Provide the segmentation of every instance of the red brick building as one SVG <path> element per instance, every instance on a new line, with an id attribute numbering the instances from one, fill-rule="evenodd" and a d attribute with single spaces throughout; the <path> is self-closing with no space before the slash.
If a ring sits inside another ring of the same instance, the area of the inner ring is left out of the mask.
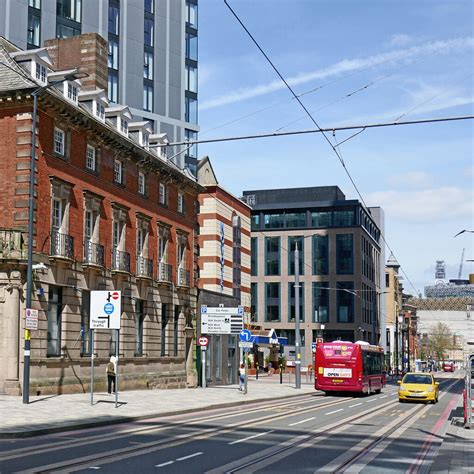
<path id="1" fill-rule="evenodd" d="M 33 308 L 39 309 L 39 330 L 31 332 L 31 393 L 61 393 L 88 389 L 91 341 L 89 328 L 90 292 L 94 290 L 122 290 L 122 324 L 119 341 L 121 388 L 154 387 L 184 387 L 195 382 L 193 363 L 193 322 L 197 301 L 194 272 L 196 267 L 196 201 L 201 188 L 190 174 L 169 163 L 161 152 L 149 145 L 162 142 L 166 137 L 151 134 L 149 123 L 133 120 L 126 106 L 108 104 L 106 94 L 89 81 L 87 90 L 82 89 L 79 81 L 65 81 L 43 92 L 38 98 L 35 183 L 34 264 Z M 54 71 L 46 49 L 21 51 L 0 37 L 0 268 L 0 393 L 21 393 L 24 324 L 29 182 L 33 101 L 31 92 L 53 80 L 63 80 L 67 71 Z M 103 368 L 116 347 L 116 336 L 110 332 L 95 330 L 95 351 L 99 377 L 97 389 L 104 388 Z"/>

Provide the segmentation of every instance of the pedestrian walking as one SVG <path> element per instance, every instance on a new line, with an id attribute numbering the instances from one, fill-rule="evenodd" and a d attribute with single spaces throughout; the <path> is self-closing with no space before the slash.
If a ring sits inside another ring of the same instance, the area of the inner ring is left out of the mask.
<path id="1" fill-rule="evenodd" d="M 244 387 L 245 381 L 245 367 L 243 363 L 240 365 L 239 372 L 239 390 L 242 391 Z"/>
<path id="2" fill-rule="evenodd" d="M 115 356 L 111 356 L 109 362 L 106 367 L 107 380 L 108 384 L 108 393 L 111 394 L 112 392 L 112 384 L 113 386 L 113 393 L 117 392 L 116 391 L 115 381 L 116 377 L 116 360 Z"/>

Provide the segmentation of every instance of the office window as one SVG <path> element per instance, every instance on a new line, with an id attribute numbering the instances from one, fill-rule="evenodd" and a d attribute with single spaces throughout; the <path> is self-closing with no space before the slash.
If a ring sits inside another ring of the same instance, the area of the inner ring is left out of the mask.
<path id="1" fill-rule="evenodd" d="M 143 77 L 146 79 L 153 80 L 154 72 L 153 68 L 154 60 L 153 53 L 148 51 L 144 51 L 144 70 Z"/>
<path id="2" fill-rule="evenodd" d="M 251 303 L 250 312 L 251 322 L 257 322 L 258 320 L 258 283 L 251 283 Z"/>
<path id="3" fill-rule="evenodd" d="M 57 15 L 67 19 L 72 20 L 76 22 L 81 22 L 81 6 L 82 0 L 57 0 Z"/>
<path id="4" fill-rule="evenodd" d="M 320 323 L 325 323 L 329 322 L 329 282 L 313 282 L 313 322 Z"/>
<path id="5" fill-rule="evenodd" d="M 189 65 L 186 65 L 186 90 L 196 93 L 198 92 L 198 79 L 197 68 Z"/>
<path id="6" fill-rule="evenodd" d="M 354 323 L 354 286 L 353 282 L 337 282 L 336 286 L 337 292 L 337 321 L 340 323 Z"/>
<path id="7" fill-rule="evenodd" d="M 192 141 L 196 141 L 198 137 L 197 132 L 193 130 L 185 129 L 185 139 L 188 140 Z M 198 157 L 197 150 L 197 144 L 193 144 L 188 147 L 186 154 L 190 157 L 196 158 Z"/>
<path id="8" fill-rule="evenodd" d="M 313 235 L 312 239 L 313 247 L 313 275 L 327 275 L 329 272 L 329 239 L 328 235 Z"/>
<path id="9" fill-rule="evenodd" d="M 269 276 L 274 275 L 280 275 L 280 237 L 265 237 L 265 275 Z"/>
<path id="10" fill-rule="evenodd" d="M 119 120 L 119 129 L 124 135 L 128 136 L 128 121 L 122 117 L 120 117 Z"/>
<path id="11" fill-rule="evenodd" d="M 197 61 L 198 59 L 198 39 L 196 35 L 190 33 L 186 33 L 186 48 L 185 52 L 186 54 L 186 58 L 192 60 Z"/>
<path id="12" fill-rule="evenodd" d="M 332 216 L 333 220 L 333 226 L 354 226 L 355 224 L 355 212 L 352 210 L 347 210 L 345 211 L 334 211 Z"/>
<path id="13" fill-rule="evenodd" d="M 276 321 L 280 321 L 280 283 L 265 283 L 265 321 L 269 322 Z"/>
<path id="14" fill-rule="evenodd" d="M 144 8 L 146 12 L 153 14 L 154 12 L 154 0 L 144 0 Z"/>
<path id="15" fill-rule="evenodd" d="M 179 192 L 178 191 L 177 207 L 177 211 L 181 213 L 184 213 L 184 197 L 183 193 Z"/>
<path id="16" fill-rule="evenodd" d="M 162 183 L 160 183 L 159 186 L 159 204 L 163 205 L 167 205 L 168 199 L 168 191 L 166 185 Z"/>
<path id="17" fill-rule="evenodd" d="M 97 101 L 94 101 L 94 113 L 100 120 L 105 121 L 105 109 L 104 105 L 103 105 Z"/>
<path id="18" fill-rule="evenodd" d="M 312 223 L 312 227 L 321 228 L 327 228 L 332 226 L 332 213 L 330 212 L 312 212 L 311 215 Z"/>
<path id="19" fill-rule="evenodd" d="M 185 97 L 185 121 L 191 123 L 197 124 L 197 100 L 189 97 Z"/>
<path id="20" fill-rule="evenodd" d="M 288 285 L 288 322 L 294 322 L 296 316 L 295 308 L 296 310 L 295 299 L 295 288 L 294 283 L 290 282 Z M 299 307 L 300 321 L 304 321 L 304 283 L 300 282 L 299 293 Z"/>
<path id="21" fill-rule="evenodd" d="M 118 160 L 114 160 L 114 182 L 119 184 L 123 184 L 123 165 L 122 161 Z"/>
<path id="22" fill-rule="evenodd" d="M 298 258 L 299 266 L 299 274 L 302 275 L 304 274 L 304 237 L 300 236 L 292 236 L 288 238 L 288 275 L 295 275 L 295 254 L 296 244 L 298 245 L 299 255 L 299 260 Z"/>
<path id="23" fill-rule="evenodd" d="M 68 82 L 65 86 L 67 89 L 67 98 L 72 101 L 76 103 L 77 103 L 77 91 L 78 91 L 77 87 L 72 84 Z"/>
<path id="24" fill-rule="evenodd" d="M 258 274 L 258 238 L 256 237 L 252 237 L 251 240 L 251 276 L 257 276 Z"/>
<path id="25" fill-rule="evenodd" d="M 118 101 L 118 78 L 115 74 L 111 74 L 109 71 L 108 80 L 108 97 L 111 102 L 117 103 Z"/>
<path id="26" fill-rule="evenodd" d="M 197 28 L 197 5 L 192 3 L 187 2 L 186 5 L 186 21 L 187 25 L 193 27 L 193 28 Z"/>
<path id="27" fill-rule="evenodd" d="M 48 303 L 47 324 L 47 356 L 61 356 L 61 333 L 62 311 L 62 287 L 60 287 L 49 285 Z"/>
<path id="28" fill-rule="evenodd" d="M 386 285 L 386 289 L 390 288 L 390 276 L 387 272 L 387 274 L 385 274 Z"/>
<path id="29" fill-rule="evenodd" d="M 143 108 L 144 110 L 152 112 L 153 110 L 153 86 L 149 85 L 144 85 L 143 88 Z"/>
<path id="30" fill-rule="evenodd" d="M 40 46 L 40 37 L 41 19 L 40 15 L 29 11 L 28 16 L 27 42 L 30 45 L 38 47 Z"/>
<path id="31" fill-rule="evenodd" d="M 354 269 L 353 254 L 353 234 L 336 234 L 336 270 L 337 274 L 342 275 L 348 275 L 353 274 Z"/>
<path id="32" fill-rule="evenodd" d="M 264 227 L 267 228 L 284 228 L 285 218 L 284 214 L 280 214 L 276 213 L 274 214 L 265 214 L 264 217 Z"/>
<path id="33" fill-rule="evenodd" d="M 143 356 L 143 330 L 145 315 L 145 301 L 140 299 L 136 300 L 135 325 L 135 347 L 134 356 Z"/>
<path id="34" fill-rule="evenodd" d="M 35 63 L 35 76 L 37 80 L 45 84 L 47 81 L 47 72 L 46 67 L 39 63 Z"/>
<path id="35" fill-rule="evenodd" d="M 145 195 L 146 193 L 146 183 L 145 174 L 141 172 L 139 172 L 138 175 L 138 193 L 142 195 Z"/>
<path id="36" fill-rule="evenodd" d="M 59 155 L 64 156 L 65 154 L 65 132 L 59 128 L 55 127 L 54 132 L 54 152 Z"/>
<path id="37" fill-rule="evenodd" d="M 28 0 L 28 5 L 33 8 L 40 9 L 41 7 L 41 0 Z"/>
<path id="38" fill-rule="evenodd" d="M 285 218 L 285 226 L 288 228 L 302 228 L 306 227 L 306 212 L 297 212 L 293 213 L 286 213 Z"/>
<path id="39" fill-rule="evenodd" d="M 119 69 L 119 45 L 117 40 L 110 38 L 109 37 L 108 48 L 108 67 L 117 70 Z"/>
<path id="40" fill-rule="evenodd" d="M 96 150 L 93 146 L 87 145 L 86 154 L 86 167 L 87 169 L 92 171 L 96 171 Z"/>
<path id="41" fill-rule="evenodd" d="M 251 230 L 258 230 L 260 227 L 260 215 L 256 214 L 255 214 L 251 216 Z"/>
<path id="42" fill-rule="evenodd" d="M 145 18 L 144 23 L 144 44 L 147 46 L 153 47 L 154 45 L 154 21 L 151 19 Z"/>
<path id="43" fill-rule="evenodd" d="M 120 10 L 118 6 L 113 5 L 109 5 L 108 26 L 108 32 L 114 35 L 119 35 L 119 24 Z"/>
<path id="44" fill-rule="evenodd" d="M 90 291 L 86 290 L 82 290 L 81 293 L 82 298 L 81 313 L 81 347 L 80 352 L 81 356 L 89 356 L 91 353 L 91 341 L 90 318 Z"/>

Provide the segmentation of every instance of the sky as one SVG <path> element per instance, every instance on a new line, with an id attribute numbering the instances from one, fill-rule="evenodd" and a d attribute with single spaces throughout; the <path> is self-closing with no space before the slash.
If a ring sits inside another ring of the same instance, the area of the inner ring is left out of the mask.
<path id="1" fill-rule="evenodd" d="M 298 95 L 321 128 L 432 118 L 473 115 L 474 89 L 474 1 L 464 0 L 229 0 L 230 5 Z M 457 278 L 464 247 L 463 278 L 473 271 L 474 233 L 455 234 L 464 229 L 474 230 L 474 120 L 461 121 L 367 129 L 337 148 L 367 205 L 383 207 L 385 214 L 385 238 L 406 275 L 403 286 L 408 293 L 423 292 L 424 286 L 434 283 L 435 260 L 445 260 L 448 278 Z M 233 16 L 222 0 L 199 0 L 199 139 L 205 139 L 282 131 L 314 129 L 314 125 Z M 243 190 L 338 185 L 349 200 L 359 198 L 334 151 L 320 133 L 254 140 L 198 145 L 199 156 L 209 156 L 221 185 L 240 198 Z M 353 135 L 355 131 L 338 131 L 327 135 L 334 146 Z"/>

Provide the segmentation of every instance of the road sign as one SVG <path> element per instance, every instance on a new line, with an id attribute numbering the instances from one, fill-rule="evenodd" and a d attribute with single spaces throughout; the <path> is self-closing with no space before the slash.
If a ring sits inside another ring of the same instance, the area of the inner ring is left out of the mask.
<path id="1" fill-rule="evenodd" d="M 27 308 L 25 314 L 25 329 L 32 330 L 38 330 L 38 310 Z"/>
<path id="2" fill-rule="evenodd" d="M 121 313 L 121 291 L 91 291 L 90 318 L 90 329 L 120 329 Z"/>
<path id="3" fill-rule="evenodd" d="M 317 344 L 316 342 L 312 342 L 311 346 L 312 350 L 312 352 L 316 352 L 316 348 Z"/>
<path id="4" fill-rule="evenodd" d="M 243 307 L 241 306 L 235 308 L 215 307 L 208 307 L 203 305 L 201 308 L 201 334 L 239 334 L 243 327 Z"/>
<path id="5" fill-rule="evenodd" d="M 253 346 L 253 342 L 240 341 L 239 343 L 239 347 L 242 348 L 252 348 Z"/>
<path id="6" fill-rule="evenodd" d="M 198 345 L 202 347 L 206 347 L 208 345 L 209 341 L 208 337 L 202 336 L 198 338 Z"/>
<path id="7" fill-rule="evenodd" d="M 241 331 L 240 332 L 240 341 L 246 342 L 250 341 L 252 336 L 250 330 L 244 329 Z"/>

